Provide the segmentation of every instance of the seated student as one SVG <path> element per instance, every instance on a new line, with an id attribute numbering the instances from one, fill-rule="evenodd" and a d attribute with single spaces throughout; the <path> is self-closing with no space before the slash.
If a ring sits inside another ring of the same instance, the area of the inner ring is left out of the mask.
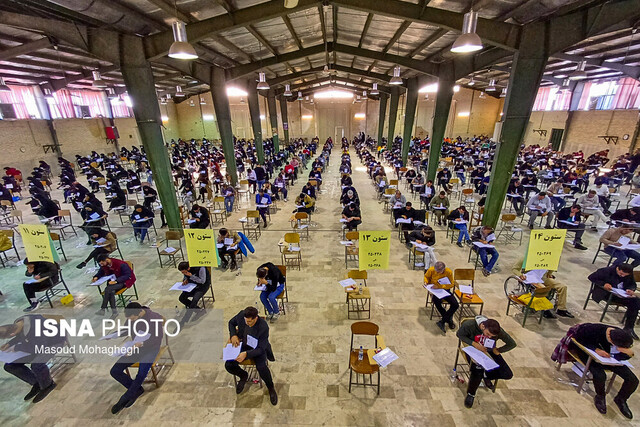
<path id="1" fill-rule="evenodd" d="M 9 340 L 0 347 L 0 351 L 9 351 L 13 346 L 13 351 L 20 351 L 28 354 L 12 362 L 4 364 L 4 370 L 33 387 L 24 397 L 25 401 L 33 399 L 33 403 L 38 403 L 48 396 L 58 385 L 53 381 L 48 364 L 49 360 L 58 352 L 54 349 L 63 345 L 65 339 L 57 334 L 53 337 L 44 336 L 36 333 L 35 322 L 44 322 L 45 318 L 40 315 L 27 315 L 19 317 L 13 324 L 7 324 L 0 326 L 0 339 Z M 36 348 L 42 349 L 39 353 Z"/>
<path id="2" fill-rule="evenodd" d="M 101 308 L 95 315 L 101 316 L 104 315 L 108 304 L 110 305 L 112 312 L 112 317 L 116 317 L 118 314 L 115 297 L 116 293 L 124 288 L 130 288 L 135 283 L 136 279 L 134 272 L 129 266 L 126 261 L 119 260 L 114 258 L 109 258 L 107 254 L 99 254 L 96 258 L 100 267 L 98 271 L 92 278 L 93 283 L 102 277 L 114 275 L 115 279 L 108 281 L 105 286 Z"/>
<path id="3" fill-rule="evenodd" d="M 350 175 L 348 174 L 342 174 L 341 181 L 341 186 L 343 187 L 347 186 L 351 186 L 353 185 L 353 181 Z"/>
<path id="4" fill-rule="evenodd" d="M 150 186 L 145 185 L 142 188 L 144 196 L 144 206 L 149 209 L 153 208 L 152 207 L 152 204 L 156 201 L 157 197 L 157 192 Z"/>
<path id="5" fill-rule="evenodd" d="M 634 326 L 640 309 L 640 298 L 634 295 L 637 285 L 633 277 L 633 267 L 628 264 L 620 264 L 601 268 L 587 276 L 589 280 L 596 285 L 591 296 L 594 301 L 597 302 L 608 299 L 611 291 L 614 287 L 625 291 L 630 296 L 623 298 L 613 294 L 611 299 L 612 303 L 624 306 L 627 308 L 625 319 L 624 330 L 628 332 L 635 340 L 639 339 L 634 330 Z"/>
<path id="6" fill-rule="evenodd" d="M 154 213 L 151 209 L 142 205 L 139 204 L 135 205 L 134 210 L 130 216 L 130 220 L 132 224 L 134 230 L 134 234 L 135 238 L 139 238 L 141 245 L 144 241 L 145 237 L 147 237 L 148 230 L 153 224 Z"/>
<path id="7" fill-rule="evenodd" d="M 507 364 L 502 355 L 516 347 L 516 343 L 510 335 L 500 327 L 499 322 L 481 315 L 474 318 L 476 319 L 469 319 L 462 323 L 457 332 L 457 337 L 465 344 L 470 345 L 483 352 L 498 364 L 498 368 L 487 371 L 479 365 L 472 361 L 467 356 L 467 360 L 470 364 L 470 375 L 467 390 L 467 395 L 464 402 L 465 407 L 470 408 L 473 406 L 476 392 L 483 379 L 485 384 L 489 388 L 494 388 L 492 381 L 500 379 L 505 380 L 510 380 L 513 376 L 513 372 Z M 496 347 L 496 342 L 500 340 L 505 343 L 500 347 Z"/>
<path id="8" fill-rule="evenodd" d="M 97 227 L 106 226 L 106 221 L 107 215 L 100 206 L 90 203 L 85 203 L 82 208 L 80 212 L 81 216 L 85 222 L 79 227 L 87 233 L 88 239 L 87 245 L 91 245 L 91 239 L 89 233 L 93 228 Z"/>
<path id="9" fill-rule="evenodd" d="M 236 388 L 236 393 L 239 394 L 243 391 L 249 377 L 248 373 L 238 365 L 246 359 L 254 360 L 258 373 L 268 389 L 272 405 L 276 405 L 278 400 L 271 373 L 267 364 L 267 360 L 273 361 L 275 360 L 269 340 L 269 325 L 258 314 L 258 310 L 254 307 L 250 306 L 241 311 L 228 322 L 229 333 L 230 337 L 229 341 L 233 347 L 241 346 L 242 351 L 236 360 L 228 361 L 225 362 L 225 369 L 231 374 L 239 378 Z M 247 344 L 250 339 L 258 341 L 254 347 Z"/>
<path id="10" fill-rule="evenodd" d="M 565 229 L 569 232 L 574 232 L 575 234 L 573 244 L 576 249 L 583 250 L 587 250 L 588 248 L 582 244 L 582 237 L 585 231 L 585 225 L 582 221 L 580 205 L 571 205 L 573 206 L 562 208 L 558 213 L 557 227 L 561 229 Z"/>
<path id="11" fill-rule="evenodd" d="M 348 231 L 357 230 L 357 226 L 362 223 L 360 209 L 354 204 L 349 204 L 343 209 L 342 214 L 342 219 L 346 220 L 345 225 Z"/>
<path id="12" fill-rule="evenodd" d="M 609 187 L 601 182 L 599 182 L 589 189 L 595 191 L 599 201 L 600 205 L 603 209 L 604 213 L 610 215 L 611 213 L 609 209 L 612 203 L 610 199 L 610 194 Z"/>
<path id="13" fill-rule="evenodd" d="M 615 258 L 612 265 L 617 265 L 625 262 L 630 258 L 634 259 L 631 265 L 634 268 L 640 265 L 640 252 L 633 249 L 625 249 L 626 244 L 637 244 L 637 242 L 631 240 L 629 235 L 633 232 L 633 228 L 625 225 L 619 227 L 607 229 L 604 234 L 600 237 L 599 241 L 605 245 L 604 252 Z"/>
<path id="14" fill-rule="evenodd" d="M 517 216 L 523 215 L 524 209 L 524 196 L 525 190 L 521 183 L 519 179 L 515 179 L 514 181 L 510 183 L 507 192 L 507 199 L 511 201 L 513 207 L 516 212 Z"/>
<path id="15" fill-rule="evenodd" d="M 538 179 L 534 174 L 529 171 L 528 171 L 522 181 L 522 184 L 525 190 L 525 197 L 528 198 L 530 193 L 533 192 L 539 192 L 539 189 L 537 187 L 538 183 Z"/>
<path id="16" fill-rule="evenodd" d="M 126 206 L 127 197 L 123 190 L 118 186 L 113 186 L 108 188 L 108 196 L 107 198 L 109 202 L 109 206 L 108 210 L 110 211 L 117 208 L 120 209 L 124 209 Z"/>
<path id="17" fill-rule="evenodd" d="M 221 261 L 220 268 L 225 269 L 229 266 L 229 261 L 226 259 L 228 254 L 232 271 L 236 271 L 237 267 L 235 256 L 238 249 L 237 246 L 241 239 L 237 232 L 222 227 L 217 238 L 218 251 Z"/>
<path id="18" fill-rule="evenodd" d="M 309 182 L 308 181 L 304 187 L 303 186 L 302 193 L 309 195 L 312 199 L 316 200 L 316 190 L 314 186 Z"/>
<path id="19" fill-rule="evenodd" d="M 551 224 L 554 217 L 554 214 L 551 202 L 549 198 L 546 194 L 546 192 L 541 192 L 530 198 L 527 204 L 527 209 L 528 207 L 530 217 L 528 223 L 530 229 L 534 229 L 535 221 L 538 216 L 546 217 L 546 229 L 550 229 L 552 228 Z"/>
<path id="20" fill-rule="evenodd" d="M 610 220 L 618 222 L 618 223 L 623 222 L 630 224 L 640 224 L 640 208 L 631 207 L 627 209 L 620 209 L 616 211 L 610 216 Z"/>
<path id="21" fill-rule="evenodd" d="M 564 191 L 563 180 L 559 179 L 551 184 L 546 190 L 551 199 L 555 211 L 558 212 L 565 207 L 566 202 L 565 197 L 559 195 L 564 195 Z"/>
<path id="22" fill-rule="evenodd" d="M 25 312 L 30 312 L 36 310 L 39 306 L 40 303 L 36 297 L 36 292 L 41 292 L 53 286 L 59 279 L 59 273 L 60 267 L 55 263 L 43 261 L 30 261 L 25 258 L 24 263 L 26 267 L 25 276 L 38 280 L 42 278 L 48 278 L 48 279 L 38 283 L 23 283 L 23 289 L 30 306 L 23 310 Z"/>
<path id="23" fill-rule="evenodd" d="M 207 209 L 197 204 L 194 204 L 190 212 L 191 221 L 192 220 L 196 222 L 190 223 L 190 228 L 195 229 L 205 229 L 209 227 L 210 221 L 209 213 Z"/>
<path id="24" fill-rule="evenodd" d="M 321 174 L 322 168 L 320 167 L 317 168 L 316 167 L 314 171 L 313 168 L 309 174 L 309 180 L 315 180 L 317 184 L 318 191 L 320 191 L 321 186 L 322 182 L 322 176 Z"/>
<path id="25" fill-rule="evenodd" d="M 627 332 L 616 327 L 598 323 L 584 323 L 574 326 L 575 332 L 572 336 L 578 343 L 604 357 L 611 357 L 620 361 L 627 360 L 635 354 L 632 349 L 633 339 Z M 595 392 L 594 403 L 599 413 L 606 414 L 606 371 L 610 371 L 624 380 L 614 400 L 620 411 L 626 418 L 632 419 L 633 415 L 626 402 L 638 387 L 638 379 L 628 366 L 618 366 L 604 365 L 593 359 L 589 365 L 589 371 L 592 375 Z M 589 357 L 572 343 L 568 346 L 581 360 L 585 365 Z"/>
<path id="26" fill-rule="evenodd" d="M 491 248 L 483 247 L 476 247 L 474 248 L 478 253 L 482 262 L 483 267 L 482 271 L 485 277 L 490 275 L 499 257 L 499 254 L 495 247 Z M 477 242 L 485 244 L 492 244 L 496 239 L 493 228 L 486 226 L 480 226 L 475 228 L 471 236 L 472 242 Z M 489 255 L 491 259 L 488 258 Z"/>
<path id="27" fill-rule="evenodd" d="M 471 239 L 469 235 L 467 226 L 469 219 L 469 214 L 465 206 L 460 206 L 455 210 L 451 212 L 448 216 L 449 223 L 449 227 L 453 229 L 458 229 L 459 233 L 457 243 L 458 247 L 463 247 L 462 241 L 464 240 L 467 244 L 471 244 Z"/>
<path id="28" fill-rule="evenodd" d="M 417 174 L 417 175 L 411 182 L 411 187 L 415 192 L 419 194 L 422 192 L 425 185 L 425 181 L 421 174 Z"/>
<path id="29" fill-rule="evenodd" d="M 407 202 L 405 196 L 401 194 L 400 190 L 396 190 L 394 195 L 389 199 L 389 205 L 390 205 L 392 209 L 397 209 L 401 208 L 405 206 Z"/>
<path id="30" fill-rule="evenodd" d="M 607 221 L 607 217 L 600 209 L 600 203 L 596 193 L 594 190 L 590 190 L 589 193 L 582 196 L 577 200 L 577 204 L 580 205 L 584 214 L 593 216 L 593 220 L 591 230 L 597 230 L 597 226 L 600 220 Z"/>
<path id="31" fill-rule="evenodd" d="M 180 293 L 179 300 L 185 307 L 187 311 L 180 324 L 184 324 L 189 322 L 195 310 L 199 309 L 198 304 L 200 300 L 206 293 L 209 289 L 211 285 L 211 275 L 206 267 L 190 267 L 189 262 L 183 261 L 178 264 L 178 270 L 184 275 L 183 280 L 183 284 L 186 285 L 190 283 L 196 284 L 195 288 L 189 292 L 185 291 Z"/>
<path id="32" fill-rule="evenodd" d="M 423 192 L 420 194 L 420 198 L 427 208 L 428 209 L 431 201 L 435 194 L 435 190 L 433 186 L 433 182 L 432 180 L 428 180 L 425 185 Z"/>
<path id="33" fill-rule="evenodd" d="M 273 187 L 275 188 L 274 193 L 276 195 L 281 194 L 284 201 L 287 202 L 288 191 L 286 187 L 286 181 L 284 177 L 282 172 L 275 178 L 274 183 Z"/>
<path id="34" fill-rule="evenodd" d="M 431 267 L 425 271 L 424 278 L 424 285 L 433 285 L 434 288 L 449 290 L 454 287 L 454 282 L 452 270 L 447 268 L 444 262 L 438 261 Z M 431 294 L 431 297 L 434 305 L 440 314 L 442 319 L 435 323 L 441 331 L 446 334 L 446 329 L 445 324 L 448 324 L 451 330 L 455 329 L 455 324 L 453 321 L 453 317 L 459 306 L 457 299 L 451 292 L 447 297 L 440 299 Z M 449 307 L 446 311 L 442 305 L 442 299 L 449 303 Z"/>
<path id="35" fill-rule="evenodd" d="M 303 193 L 299 193 L 301 194 L 295 199 L 296 208 L 292 213 L 300 212 L 311 213 L 314 209 L 315 200 L 307 194 Z"/>
<path id="36" fill-rule="evenodd" d="M 76 268 L 80 269 L 84 268 L 91 259 L 96 259 L 97 263 L 97 256 L 101 254 L 109 254 L 113 252 L 117 249 L 117 238 L 115 233 L 99 228 L 93 228 L 90 234 L 94 248 L 85 259 L 85 260 L 76 266 Z"/>
<path id="37" fill-rule="evenodd" d="M 422 245 L 427 245 L 427 247 L 419 250 L 425 252 L 428 256 L 429 260 L 428 266 L 426 256 L 425 259 L 425 270 L 434 265 L 437 261 L 435 253 L 432 247 L 436 242 L 434 229 L 427 225 L 419 229 L 412 231 L 409 235 L 409 242 L 415 242 Z"/>
<path id="38" fill-rule="evenodd" d="M 441 191 L 438 195 L 432 198 L 430 202 L 430 207 L 436 218 L 438 223 L 438 225 L 442 225 L 443 219 L 449 216 L 449 208 L 450 204 L 445 192 Z"/>
<path id="39" fill-rule="evenodd" d="M 263 227 L 267 229 L 267 222 L 266 217 L 269 207 L 273 203 L 270 195 L 266 193 L 264 188 L 260 187 L 255 197 L 256 204 L 260 206 L 257 207 L 259 214 L 263 221 Z"/>
<path id="40" fill-rule="evenodd" d="M 139 348 L 139 352 L 122 356 L 115 362 L 110 371 L 110 375 L 127 390 L 111 408 L 111 413 L 115 415 L 124 408 L 129 408 L 144 392 L 142 385 L 148 374 L 160 350 L 164 337 L 163 316 L 136 302 L 130 302 L 124 309 L 128 324 L 132 331 L 132 337 L 150 335 Z M 128 372 L 128 368 L 138 363 L 137 374 L 133 380 Z"/>
<path id="41" fill-rule="evenodd" d="M 567 301 L 567 286 L 556 280 L 552 270 L 547 270 L 545 274 L 542 277 L 543 283 L 533 284 L 537 288 L 536 295 L 538 297 L 545 297 L 553 288 L 557 295 L 557 307 L 556 314 L 561 317 L 574 318 L 574 316 L 567 309 L 566 303 Z M 527 271 L 523 269 L 525 260 L 522 256 L 512 265 L 512 273 L 523 281 L 526 279 L 525 274 Z M 547 310 L 542 314 L 546 318 L 556 318 L 556 317 L 551 310 Z"/>
<path id="42" fill-rule="evenodd" d="M 268 262 L 259 266 L 256 272 L 257 282 L 257 286 L 265 286 L 265 290 L 261 292 L 260 298 L 268 314 L 267 317 L 270 321 L 275 322 L 279 317 L 279 306 L 276 298 L 284 291 L 286 279 L 278 267 L 272 263 Z"/>
<path id="43" fill-rule="evenodd" d="M 353 203 L 357 206 L 360 206 L 360 201 L 357 194 L 353 191 L 354 190 L 348 189 L 342 196 L 340 200 L 341 204 L 344 206 L 348 205 L 349 203 Z"/>
<path id="44" fill-rule="evenodd" d="M 408 223 L 403 223 L 399 224 L 401 229 L 404 232 L 405 244 L 407 248 L 411 248 L 409 237 L 409 231 L 412 231 L 415 227 L 413 222 L 416 218 L 417 212 L 412 206 L 412 202 L 407 202 L 404 208 L 396 210 L 397 214 L 397 218 L 408 219 L 412 222 Z M 395 225 L 398 226 L 398 224 Z"/>

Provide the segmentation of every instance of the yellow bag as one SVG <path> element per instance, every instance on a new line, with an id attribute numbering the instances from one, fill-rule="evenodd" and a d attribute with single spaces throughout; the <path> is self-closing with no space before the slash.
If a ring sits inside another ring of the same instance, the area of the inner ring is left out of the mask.
<path id="1" fill-rule="evenodd" d="M 538 311 L 545 310 L 550 310 L 554 308 L 553 304 L 545 297 L 533 297 L 533 301 L 530 307 L 534 310 Z M 517 299 L 526 305 L 528 305 L 531 298 L 531 294 L 523 294 Z"/>
<path id="2" fill-rule="evenodd" d="M 73 302 L 74 300 L 72 293 L 67 295 L 61 298 L 61 302 L 63 305 L 67 305 Z"/>

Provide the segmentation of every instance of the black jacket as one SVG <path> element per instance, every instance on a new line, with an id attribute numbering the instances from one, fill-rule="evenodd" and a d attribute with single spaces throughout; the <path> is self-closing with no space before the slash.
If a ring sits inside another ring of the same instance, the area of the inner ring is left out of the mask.
<path id="1" fill-rule="evenodd" d="M 58 335 L 50 337 L 44 335 L 36 336 L 36 322 L 42 322 L 46 319 L 41 315 L 26 315 L 16 319 L 15 323 L 21 320 L 23 321 L 23 330 L 6 343 L 10 346 L 14 346 L 15 351 L 21 351 L 30 354 L 18 360 L 14 363 L 45 363 L 53 357 L 53 353 L 48 355 L 46 351 L 36 352 L 36 346 L 51 347 L 57 347 L 63 345 L 65 338 Z"/>
<path id="2" fill-rule="evenodd" d="M 561 209 L 558 213 L 558 221 L 568 221 L 571 215 L 571 207 L 566 207 Z M 581 213 L 579 212 L 575 215 L 574 222 L 578 223 L 582 221 Z M 558 223 L 558 227 L 561 228 L 567 228 L 572 226 L 562 223 Z"/>
<path id="3" fill-rule="evenodd" d="M 49 277 L 52 285 L 59 281 L 59 267 L 54 263 L 43 261 L 33 262 L 34 266 L 34 270 L 33 273 L 25 272 L 25 276 L 30 277 L 36 276 L 45 277 Z"/>
<path id="4" fill-rule="evenodd" d="M 189 272 L 193 275 L 188 277 L 186 276 L 183 278 L 189 281 L 187 282 L 193 283 L 197 285 L 194 291 L 205 292 L 210 288 L 211 282 L 211 275 L 209 271 L 206 267 L 190 267 Z M 202 284 L 200 281 L 200 272 L 203 268 L 205 272 L 205 280 Z"/>
<path id="5" fill-rule="evenodd" d="M 585 323 L 578 326 L 577 330 L 573 338 L 584 346 L 592 350 L 600 349 L 610 353 L 611 351 L 611 343 L 609 343 L 606 337 L 606 330 L 609 328 L 619 329 L 618 328 L 604 324 L 598 323 Z M 613 357 L 618 360 L 625 360 L 629 359 L 629 356 L 623 353 L 616 353 Z"/>
<path id="6" fill-rule="evenodd" d="M 267 322 L 262 318 L 258 317 L 256 324 L 252 327 L 249 327 L 246 323 L 244 317 L 244 311 L 240 311 L 237 315 L 230 319 L 228 323 L 230 337 L 237 336 L 245 344 L 247 344 L 247 336 L 249 335 L 258 340 L 257 347 L 247 351 L 247 358 L 254 359 L 265 355 L 271 362 L 275 360 L 269 340 L 269 327 Z"/>
<path id="7" fill-rule="evenodd" d="M 266 285 L 268 292 L 274 292 L 278 286 L 278 284 L 285 284 L 286 280 L 285 276 L 282 273 L 278 267 L 272 263 L 268 262 L 261 265 L 259 269 L 266 267 L 268 271 L 266 279 L 271 282 Z"/>
<path id="8" fill-rule="evenodd" d="M 637 286 L 632 274 L 629 275 L 623 278 L 618 275 L 616 271 L 617 266 L 611 266 L 607 267 L 604 267 L 597 270 L 588 276 L 588 279 L 598 286 L 594 288 L 592 296 L 594 300 L 598 302 L 608 298 L 609 292 L 602 288 L 607 283 L 615 287 L 627 290 L 635 290 Z"/>

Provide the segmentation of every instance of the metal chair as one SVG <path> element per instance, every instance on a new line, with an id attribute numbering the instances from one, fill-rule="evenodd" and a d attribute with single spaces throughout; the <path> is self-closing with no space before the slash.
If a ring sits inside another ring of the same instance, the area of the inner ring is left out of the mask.
<path id="1" fill-rule="evenodd" d="M 346 240 L 352 242 L 352 245 L 345 245 L 345 268 L 348 268 L 348 261 L 354 261 L 359 262 L 359 249 L 358 245 L 359 239 L 359 232 L 355 231 L 350 231 L 352 232 L 347 232 L 345 236 Z"/>
<path id="2" fill-rule="evenodd" d="M 475 269 L 454 269 L 454 292 L 460 304 L 460 307 L 458 311 L 459 320 L 459 324 L 461 324 L 464 317 L 472 317 L 476 315 L 473 309 L 474 306 L 479 308 L 477 315 L 481 315 L 484 307 L 484 301 L 476 294 L 475 283 Z M 473 290 L 473 294 L 463 294 L 460 289 L 460 285 L 465 285 L 470 286 Z M 466 283 L 460 283 L 464 281 Z"/>
<path id="3" fill-rule="evenodd" d="M 282 264 L 286 266 L 292 267 L 296 267 L 301 271 L 302 258 L 301 254 L 300 239 L 300 235 L 297 233 L 286 233 L 284 236 L 284 244 L 281 255 L 282 259 Z"/>
<path id="4" fill-rule="evenodd" d="M 55 243 L 54 244 L 54 246 L 56 250 L 61 252 L 62 253 L 66 263 L 67 259 L 67 258 L 63 248 L 62 241 L 59 234 L 51 232 L 50 231 L 50 236 L 53 242 L 57 242 L 58 242 L 58 247 L 55 247 Z"/>
<path id="5" fill-rule="evenodd" d="M 242 222 L 243 233 L 250 239 L 252 235 L 257 239 L 261 236 L 261 229 L 260 216 L 258 210 L 248 210 L 246 214 L 245 221 Z"/>
<path id="6" fill-rule="evenodd" d="M 180 259 L 184 259 L 184 255 L 181 243 L 182 236 L 180 231 L 166 231 L 164 243 L 165 243 L 165 248 L 160 251 L 160 246 L 163 242 L 158 242 L 158 246 L 156 248 L 159 257 L 160 267 L 162 268 L 164 267 L 162 257 L 168 257 L 169 261 L 173 263 L 174 268 L 177 267 L 177 257 L 179 254 Z"/>
<path id="7" fill-rule="evenodd" d="M 362 321 L 351 324 L 351 337 L 349 357 L 349 392 L 350 394 L 352 385 L 367 387 L 376 387 L 378 396 L 380 392 L 380 369 L 376 362 L 372 364 L 368 356 L 368 351 L 363 348 L 363 359 L 359 361 L 359 354 L 360 348 L 354 348 L 354 337 L 358 335 L 370 336 L 374 338 L 374 349 L 378 348 L 380 338 L 378 334 L 379 326 L 371 322 Z M 377 383 L 373 383 L 373 375 L 377 375 Z M 353 381 L 353 375 L 354 371 L 356 375 L 355 381 Z M 362 382 L 359 382 L 359 375 L 362 375 Z M 366 381 L 366 376 L 369 376 L 369 382 Z"/>

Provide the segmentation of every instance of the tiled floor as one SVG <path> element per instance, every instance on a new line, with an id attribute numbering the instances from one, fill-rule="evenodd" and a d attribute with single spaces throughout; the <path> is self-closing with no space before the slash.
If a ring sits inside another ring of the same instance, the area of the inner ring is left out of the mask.
<path id="1" fill-rule="evenodd" d="M 593 303 L 585 312 L 581 308 L 589 286 L 586 276 L 605 262 L 590 263 L 597 245 L 596 233 L 588 232 L 584 243 L 591 249 L 582 253 L 566 245 L 557 277 L 569 286 L 569 308 L 577 319 L 544 320 L 540 326 L 532 317 L 523 329 L 520 314 L 505 316 L 506 300 L 502 285 L 514 260 L 523 255 L 527 244 L 499 245 L 501 272 L 486 278 L 478 274 L 477 291 L 486 301 L 484 313 L 499 320 L 519 345 L 505 356 L 515 375 L 513 380 L 500 383 L 495 395 L 482 388 L 471 411 L 463 407 L 464 386 L 449 382 L 457 341 L 452 330 L 443 336 L 425 311 L 421 271 L 408 269 L 407 251 L 393 233 L 390 270 L 370 272 L 368 282 L 372 295 L 372 321 L 378 324 L 388 346 L 401 358 L 383 371 L 380 397 L 371 389 L 356 388 L 348 394 L 348 355 L 351 321 L 347 320 L 344 292 L 337 282 L 346 277 L 339 219 L 338 152 L 334 152 L 318 203 L 320 211 L 314 215 L 310 242 L 302 241 L 303 269 L 288 272 L 289 301 L 286 314 L 271 326 L 271 341 L 277 360 L 271 366 L 281 402 L 272 408 L 265 388 L 252 387 L 236 397 L 231 376 L 225 370 L 219 354 L 211 355 L 212 364 L 179 363 L 159 389 L 149 386 L 134 406 L 113 417 L 109 409 L 122 392 L 122 387 L 110 378 L 107 366 L 84 364 L 71 367 L 55 377 L 59 387 L 44 401 L 36 405 L 21 400 L 29 387 L 9 375 L 0 374 L 0 420 L 6 425 L 111 425 L 115 422 L 142 425 L 232 425 L 430 425 L 446 426 L 455 425 L 531 425 L 578 426 L 628 424 L 609 398 L 609 413 L 602 417 L 592 405 L 592 391 L 578 396 L 570 382 L 569 366 L 557 372 L 549 357 L 555 345 L 573 323 L 598 320 L 600 312 Z M 276 243 L 290 229 L 288 221 L 296 192 L 291 191 L 290 201 L 272 218 L 273 222 L 255 244 L 256 252 L 241 266 L 241 273 L 214 273 L 215 309 L 224 310 L 225 320 L 256 301 L 254 270 L 264 261 L 281 262 Z M 181 276 L 174 268 L 159 268 L 155 249 L 135 243 L 129 230 L 117 230 L 125 258 L 135 263 L 141 302 L 156 307 L 173 308 L 177 303 L 177 294 L 166 290 Z M 75 306 L 64 310 L 98 309 L 98 295 L 85 287 L 89 276 L 74 267 L 87 252 L 83 236 L 63 241 L 69 261 L 62 266 L 75 298 Z M 363 167 L 354 155 L 353 180 L 362 200 L 363 230 L 390 229 L 389 216 L 384 214 Z M 21 286 L 25 267 L 0 269 L 1 287 L 6 296 L 0 307 L 22 309 L 26 305 Z M 452 268 L 466 268 L 468 250 L 449 244 L 444 237 L 444 228 L 437 228 L 436 254 Z M 640 417 L 640 397 L 634 394 L 629 403 L 632 410 Z M 243 212 L 235 213 L 227 224 L 236 224 Z M 617 325 L 621 316 L 613 315 L 605 320 Z M 28 214 L 27 223 L 38 221 Z M 19 208 L 29 211 L 20 201 Z"/>

